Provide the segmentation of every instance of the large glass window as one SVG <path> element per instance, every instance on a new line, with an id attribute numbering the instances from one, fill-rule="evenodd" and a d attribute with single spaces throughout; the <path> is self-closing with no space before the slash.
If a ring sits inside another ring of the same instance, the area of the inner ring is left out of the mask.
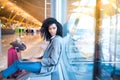
<path id="1" fill-rule="evenodd" d="M 119 28 L 120 14 L 119 16 L 120 10 L 120 1 L 118 0 L 72 0 L 67 0 L 67 11 L 66 17 L 67 21 L 64 26 L 63 26 L 66 46 L 65 53 L 63 56 L 63 60 L 64 60 L 63 64 L 65 78 L 69 80 L 93 80 L 94 78 L 100 80 L 112 80 L 113 78 L 117 80 L 119 79 L 114 77 L 115 76 L 120 76 L 120 62 L 119 55 L 120 57 L 119 50 Z M 94 75 L 96 71 L 93 70 L 98 70 L 99 76 L 98 75 Z M 97 61 L 97 65 L 96 63 Z"/>
<path id="2" fill-rule="evenodd" d="M 95 9 L 96 1 L 94 0 L 91 1 L 87 0 L 68 0 L 67 3 L 67 14 L 66 19 L 67 17 L 67 21 L 65 25 L 64 27 L 63 25 L 64 33 L 66 33 L 65 37 L 66 45 L 65 54 L 67 55 L 63 55 L 64 59 L 64 66 L 69 67 L 62 72 L 67 73 L 63 75 L 67 75 L 68 77 L 65 76 L 65 79 L 72 80 L 92 80 L 93 74 L 93 66 L 94 54 L 95 36 L 95 30 L 94 32 L 95 26 Z"/>
<path id="3" fill-rule="evenodd" d="M 119 41 L 120 41 L 119 36 L 119 26 L 118 26 L 120 22 L 120 9 L 119 11 L 120 5 L 119 6 L 120 2 L 119 0 L 102 0 L 101 13 L 101 37 L 100 39 L 102 51 L 101 56 L 102 54 L 101 60 L 102 58 L 102 69 L 105 70 L 101 72 L 104 73 L 109 73 L 108 77 L 109 76 L 117 80 L 119 79 L 116 77 L 120 76 L 120 58 L 119 60 L 120 55 L 119 44 L 120 46 Z M 107 78 L 106 76 L 108 75 L 103 75 L 102 76 L 102 77 L 107 79 Z M 112 78 L 108 78 L 109 79 L 110 79 Z"/>

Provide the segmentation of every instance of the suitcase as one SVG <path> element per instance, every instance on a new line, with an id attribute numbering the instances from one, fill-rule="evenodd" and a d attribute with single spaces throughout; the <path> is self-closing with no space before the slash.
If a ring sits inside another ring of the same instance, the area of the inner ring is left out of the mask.
<path id="1" fill-rule="evenodd" d="M 19 59 L 17 53 L 16 48 L 12 47 L 8 49 L 8 64 L 7 65 L 8 67 L 14 63 L 14 61 L 18 60 Z M 17 71 L 11 76 L 9 77 L 17 77 L 22 71 L 23 70 L 19 70 Z"/>

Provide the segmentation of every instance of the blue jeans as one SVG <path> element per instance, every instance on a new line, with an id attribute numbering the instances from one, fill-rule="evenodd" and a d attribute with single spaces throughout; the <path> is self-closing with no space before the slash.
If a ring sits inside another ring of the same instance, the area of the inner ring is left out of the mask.
<path id="1" fill-rule="evenodd" d="M 27 71 L 35 73 L 39 73 L 41 69 L 41 65 L 42 66 L 40 62 L 21 62 L 18 60 L 16 60 L 13 64 L 6 69 L 2 71 L 2 76 L 5 78 L 9 77 L 11 75 L 17 71 L 18 69 Z"/>

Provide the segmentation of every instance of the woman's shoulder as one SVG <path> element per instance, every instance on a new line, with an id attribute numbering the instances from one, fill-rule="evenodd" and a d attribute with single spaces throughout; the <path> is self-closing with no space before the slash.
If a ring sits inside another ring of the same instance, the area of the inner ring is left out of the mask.
<path id="1" fill-rule="evenodd" d="M 55 38 L 53 40 L 53 44 L 62 45 L 64 44 L 63 39 L 61 36 L 55 36 Z"/>
<path id="2" fill-rule="evenodd" d="M 61 41 L 62 37 L 61 36 L 57 35 L 56 34 L 55 39 L 60 39 Z"/>
<path id="3" fill-rule="evenodd" d="M 55 41 L 59 42 L 60 41 L 61 42 L 63 40 L 61 36 L 57 35 L 56 35 L 54 39 L 52 40 Z"/>

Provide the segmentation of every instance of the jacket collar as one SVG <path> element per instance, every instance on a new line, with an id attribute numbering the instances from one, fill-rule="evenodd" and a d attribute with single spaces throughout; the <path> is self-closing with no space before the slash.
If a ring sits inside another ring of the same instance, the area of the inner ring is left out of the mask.
<path id="1" fill-rule="evenodd" d="M 49 39 L 52 39 L 57 35 L 53 36 Z"/>

